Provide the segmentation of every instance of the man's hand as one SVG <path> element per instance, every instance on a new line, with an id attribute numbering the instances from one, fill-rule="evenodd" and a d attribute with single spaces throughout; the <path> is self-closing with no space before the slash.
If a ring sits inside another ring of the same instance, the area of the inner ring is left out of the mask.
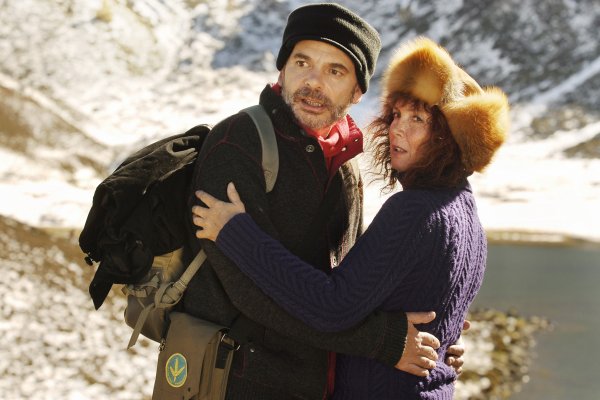
<path id="1" fill-rule="evenodd" d="M 457 375 L 462 373 L 464 361 L 463 357 L 465 352 L 465 347 L 464 342 L 461 335 L 457 341 L 447 349 L 445 363 L 450 366 L 454 369 Z M 463 332 L 468 330 L 470 327 L 470 321 L 465 320 L 463 324 Z"/>
<path id="2" fill-rule="evenodd" d="M 404 352 L 400 360 L 396 365 L 395 368 L 417 376 L 424 377 L 429 375 L 429 369 L 435 368 L 438 356 L 435 350 L 440 347 L 440 341 L 434 336 L 425 332 L 419 332 L 413 325 L 418 324 L 427 323 L 435 319 L 435 312 L 418 312 L 416 313 L 407 313 L 408 325 L 408 330 Z"/>

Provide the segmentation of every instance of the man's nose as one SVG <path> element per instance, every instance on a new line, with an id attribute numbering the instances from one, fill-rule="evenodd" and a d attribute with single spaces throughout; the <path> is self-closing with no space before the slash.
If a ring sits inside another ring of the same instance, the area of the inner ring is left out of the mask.
<path id="1" fill-rule="evenodd" d="M 304 84 L 309 87 L 315 89 L 320 89 L 322 84 L 322 75 L 320 71 L 316 70 L 311 70 L 307 72 L 307 73 L 304 80 Z"/>

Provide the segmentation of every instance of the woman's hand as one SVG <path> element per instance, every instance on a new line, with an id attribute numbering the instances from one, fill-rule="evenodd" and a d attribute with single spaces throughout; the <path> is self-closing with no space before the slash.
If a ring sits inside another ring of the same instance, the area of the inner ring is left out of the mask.
<path id="1" fill-rule="evenodd" d="M 203 202 L 207 207 L 196 206 L 192 207 L 193 223 L 202 229 L 196 230 L 196 237 L 203 239 L 207 239 L 215 241 L 221 230 L 230 219 L 237 214 L 245 212 L 245 208 L 233 183 L 231 181 L 227 187 L 227 194 L 231 203 L 223 202 L 208 194 L 202 191 L 196 191 L 197 198 Z"/>

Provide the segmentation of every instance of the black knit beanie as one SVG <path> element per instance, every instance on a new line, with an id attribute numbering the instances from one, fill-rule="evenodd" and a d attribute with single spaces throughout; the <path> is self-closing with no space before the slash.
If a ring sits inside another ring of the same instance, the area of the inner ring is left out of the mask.
<path id="1" fill-rule="evenodd" d="M 378 32 L 364 20 L 354 13 L 343 6 L 333 3 L 319 3 L 300 7 L 290 13 L 283 36 L 282 45 L 279 52 L 276 63 L 278 70 L 283 68 L 296 43 L 302 40 L 313 40 L 322 41 L 335 46 L 346 53 L 352 60 L 355 66 L 357 79 L 363 93 L 367 91 L 370 78 L 373 74 L 381 47 L 381 43 Z"/>

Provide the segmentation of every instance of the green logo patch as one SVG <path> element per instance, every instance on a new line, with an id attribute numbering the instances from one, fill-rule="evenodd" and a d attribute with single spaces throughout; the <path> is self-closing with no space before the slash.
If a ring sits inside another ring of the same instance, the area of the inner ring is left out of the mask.
<path id="1" fill-rule="evenodd" d="M 182 354 L 178 353 L 173 353 L 169 358 L 166 363 L 165 369 L 166 373 L 166 379 L 170 386 L 178 388 L 182 386 L 185 382 L 187 377 L 187 360 Z"/>

